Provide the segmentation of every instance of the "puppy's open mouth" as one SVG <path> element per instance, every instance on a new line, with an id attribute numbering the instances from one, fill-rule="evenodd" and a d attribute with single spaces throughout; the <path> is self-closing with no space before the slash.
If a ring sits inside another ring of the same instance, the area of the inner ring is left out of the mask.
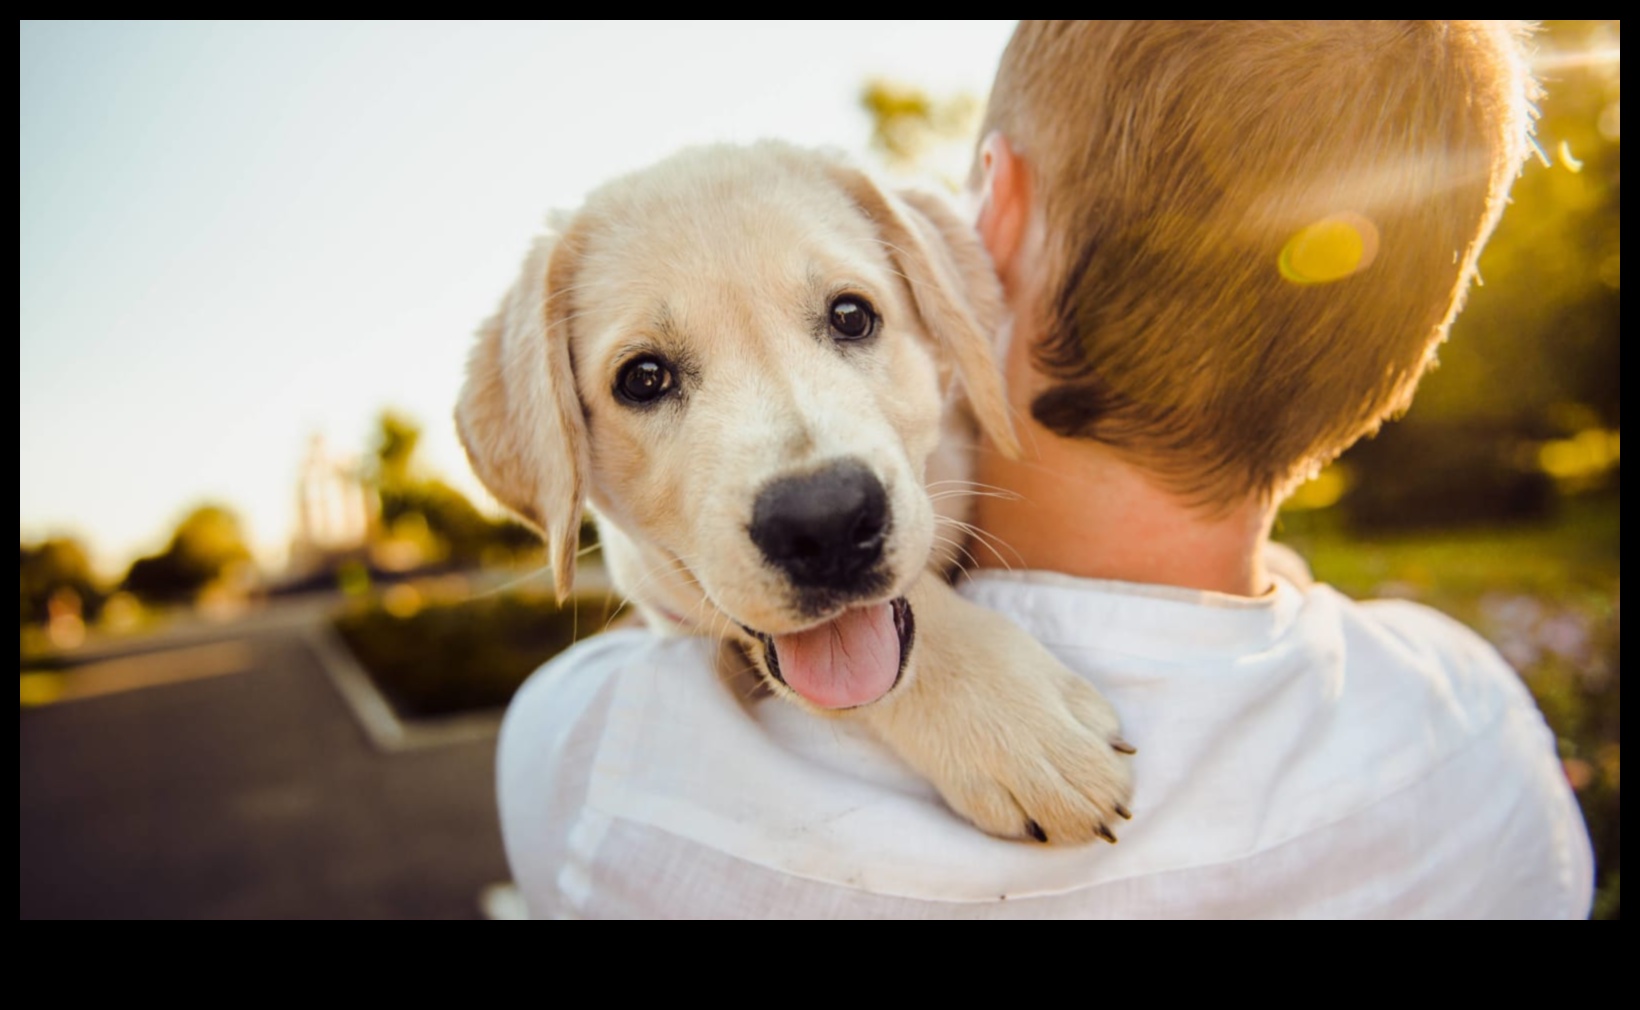
<path id="1" fill-rule="evenodd" d="M 772 676 L 815 706 L 827 709 L 846 709 L 868 704 L 886 695 L 898 684 L 910 656 L 915 630 L 914 614 L 904 596 L 884 603 L 850 609 L 829 621 L 800 632 L 774 636 L 748 628 L 744 629 L 763 645 L 765 666 Z"/>

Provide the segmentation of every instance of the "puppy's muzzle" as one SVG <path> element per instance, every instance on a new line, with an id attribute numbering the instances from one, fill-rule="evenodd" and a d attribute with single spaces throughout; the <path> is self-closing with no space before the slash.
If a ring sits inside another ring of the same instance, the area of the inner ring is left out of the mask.
<path id="1" fill-rule="evenodd" d="M 879 479 L 861 462 L 850 458 L 805 475 L 781 478 L 766 485 L 756 499 L 748 534 L 767 560 L 801 590 L 816 590 L 847 597 L 864 595 L 881 589 L 885 581 L 878 567 L 887 537 L 890 517 L 887 492 Z"/>

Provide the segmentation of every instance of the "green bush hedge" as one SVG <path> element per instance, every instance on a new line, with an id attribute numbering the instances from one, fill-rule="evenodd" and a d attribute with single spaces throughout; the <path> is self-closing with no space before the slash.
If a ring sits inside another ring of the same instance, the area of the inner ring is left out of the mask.
<path id="1" fill-rule="evenodd" d="M 603 630 L 624 609 L 618 600 L 605 596 L 576 596 L 560 608 L 547 593 L 511 591 L 455 602 L 406 603 L 403 592 L 396 601 L 391 595 L 399 588 L 355 604 L 335 618 L 335 626 L 362 665 L 401 715 L 412 718 L 504 706 L 530 673 L 574 641 Z"/>

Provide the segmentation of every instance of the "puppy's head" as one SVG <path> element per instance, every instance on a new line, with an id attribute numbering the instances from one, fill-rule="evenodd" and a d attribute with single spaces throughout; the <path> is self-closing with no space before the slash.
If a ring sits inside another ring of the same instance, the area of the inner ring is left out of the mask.
<path id="1" fill-rule="evenodd" d="M 1015 445 L 990 345 L 1002 302 L 988 263 L 969 232 L 934 200 L 888 195 L 857 171 L 820 155 L 769 145 L 693 150 L 597 191 L 556 236 L 539 243 L 501 309 L 481 330 L 456 418 L 475 470 L 495 495 L 545 535 L 560 594 L 569 590 L 581 506 L 588 498 L 655 569 L 685 569 L 705 598 L 693 617 L 701 626 L 736 624 L 764 644 L 769 673 L 813 705 L 835 708 L 874 700 L 895 684 L 910 646 L 911 616 L 900 597 L 928 563 L 936 531 L 923 468 L 938 439 L 951 380 L 961 384 L 980 424 L 1005 451 Z"/>

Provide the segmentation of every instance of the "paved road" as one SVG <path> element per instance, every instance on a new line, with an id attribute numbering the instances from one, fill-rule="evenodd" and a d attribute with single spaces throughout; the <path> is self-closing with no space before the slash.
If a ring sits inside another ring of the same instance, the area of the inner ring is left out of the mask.
<path id="1" fill-rule="evenodd" d="M 479 888 L 506 877 L 494 806 L 493 741 L 484 740 L 387 755 L 371 748 L 296 627 L 274 625 L 244 637 L 247 670 L 20 711 L 20 917 L 308 917 L 476 918 Z"/>

